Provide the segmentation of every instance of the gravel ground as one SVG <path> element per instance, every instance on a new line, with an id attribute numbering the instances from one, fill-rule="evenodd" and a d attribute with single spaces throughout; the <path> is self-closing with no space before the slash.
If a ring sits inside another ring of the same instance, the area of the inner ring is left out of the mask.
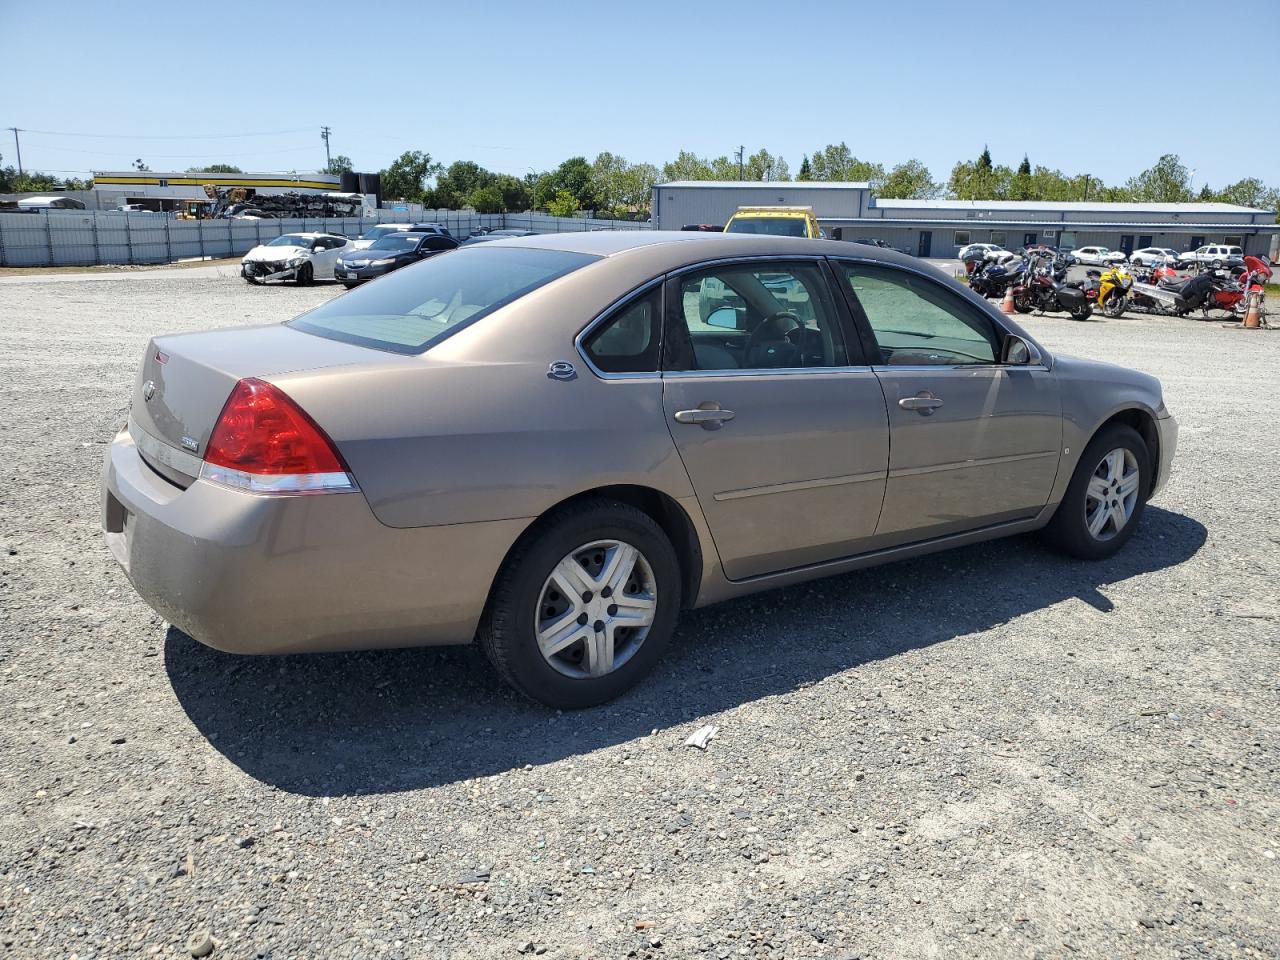
<path id="1" fill-rule="evenodd" d="M 220 655 L 169 629 L 133 593 L 100 540 L 97 482 L 104 444 L 123 421 L 130 383 L 149 334 L 282 319 L 337 292 L 329 287 L 252 289 L 236 279 L 175 278 L 0 283 L 0 461 L 0 954 L 11 957 L 334 957 L 909 957 L 1276 957 L 1280 952 L 1277 635 L 1280 522 L 1273 475 L 1280 458 L 1273 400 L 1280 336 L 1149 317 L 1086 323 L 1031 316 L 1026 324 L 1051 347 L 1136 366 L 1160 376 L 1183 433 L 1171 483 L 1123 554 L 1098 566 L 1071 563 L 1019 538 L 759 596 L 686 615 L 666 662 L 635 692 L 605 709 L 559 715 L 514 698 L 472 648 L 258 659 Z M 703 722 L 720 726 L 705 752 L 680 745 Z"/>

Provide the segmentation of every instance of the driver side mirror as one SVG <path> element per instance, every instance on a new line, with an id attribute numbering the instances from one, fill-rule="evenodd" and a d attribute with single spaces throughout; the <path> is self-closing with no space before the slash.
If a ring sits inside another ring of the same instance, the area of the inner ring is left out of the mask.
<path id="1" fill-rule="evenodd" d="M 1040 365 L 1044 360 L 1034 344 L 1016 334 L 1007 334 L 1004 338 L 1002 345 L 1000 362 L 1005 365 Z"/>
<path id="2" fill-rule="evenodd" d="M 712 312 L 704 321 L 707 325 L 731 329 L 738 329 L 738 315 L 736 310 L 731 307 L 721 307 Z"/>

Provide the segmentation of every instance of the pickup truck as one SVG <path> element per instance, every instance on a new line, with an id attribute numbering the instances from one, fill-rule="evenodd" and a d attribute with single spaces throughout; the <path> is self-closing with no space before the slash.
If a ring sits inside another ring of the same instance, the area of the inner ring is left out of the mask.
<path id="1" fill-rule="evenodd" d="M 815 239 L 825 237 L 811 206 L 754 206 L 738 208 L 724 228 L 724 233 L 740 233 L 798 237 Z"/>

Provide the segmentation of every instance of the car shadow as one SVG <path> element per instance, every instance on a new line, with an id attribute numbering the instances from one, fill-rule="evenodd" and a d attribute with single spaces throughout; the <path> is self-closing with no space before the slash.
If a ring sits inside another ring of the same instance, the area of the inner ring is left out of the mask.
<path id="1" fill-rule="evenodd" d="M 165 642 L 165 666 L 177 698 L 191 720 L 215 748 L 253 778 L 292 793 L 314 796 L 384 793 L 437 785 L 556 760 L 628 741 L 751 701 L 793 690 L 840 671 L 974 633 L 1063 601 L 1080 600 L 1104 612 L 1112 609 L 1103 587 L 1186 562 L 1206 540 L 1205 526 L 1188 517 L 1149 506 L 1139 531 L 1116 557 L 1094 565 L 1065 559 L 1026 537 L 1001 540 L 748 597 L 685 614 L 664 660 L 638 687 L 611 704 L 585 711 L 560 713 L 528 702 L 503 686 L 475 646 L 317 655 L 249 657 L 219 653 L 170 627 Z"/>

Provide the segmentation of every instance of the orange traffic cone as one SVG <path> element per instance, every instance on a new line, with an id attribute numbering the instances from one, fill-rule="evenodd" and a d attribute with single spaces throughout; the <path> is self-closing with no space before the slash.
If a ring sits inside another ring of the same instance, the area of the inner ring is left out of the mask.
<path id="1" fill-rule="evenodd" d="M 1006 287 L 1006 292 L 1001 305 L 1001 312 L 1007 315 L 1012 315 L 1016 314 L 1016 310 L 1013 297 L 1012 286 Z"/>
<path id="2" fill-rule="evenodd" d="M 1242 324 L 1244 328 L 1251 329 L 1256 329 L 1261 327 L 1261 312 L 1259 306 L 1259 296 L 1258 292 L 1254 291 L 1248 295 L 1248 308 Z"/>

